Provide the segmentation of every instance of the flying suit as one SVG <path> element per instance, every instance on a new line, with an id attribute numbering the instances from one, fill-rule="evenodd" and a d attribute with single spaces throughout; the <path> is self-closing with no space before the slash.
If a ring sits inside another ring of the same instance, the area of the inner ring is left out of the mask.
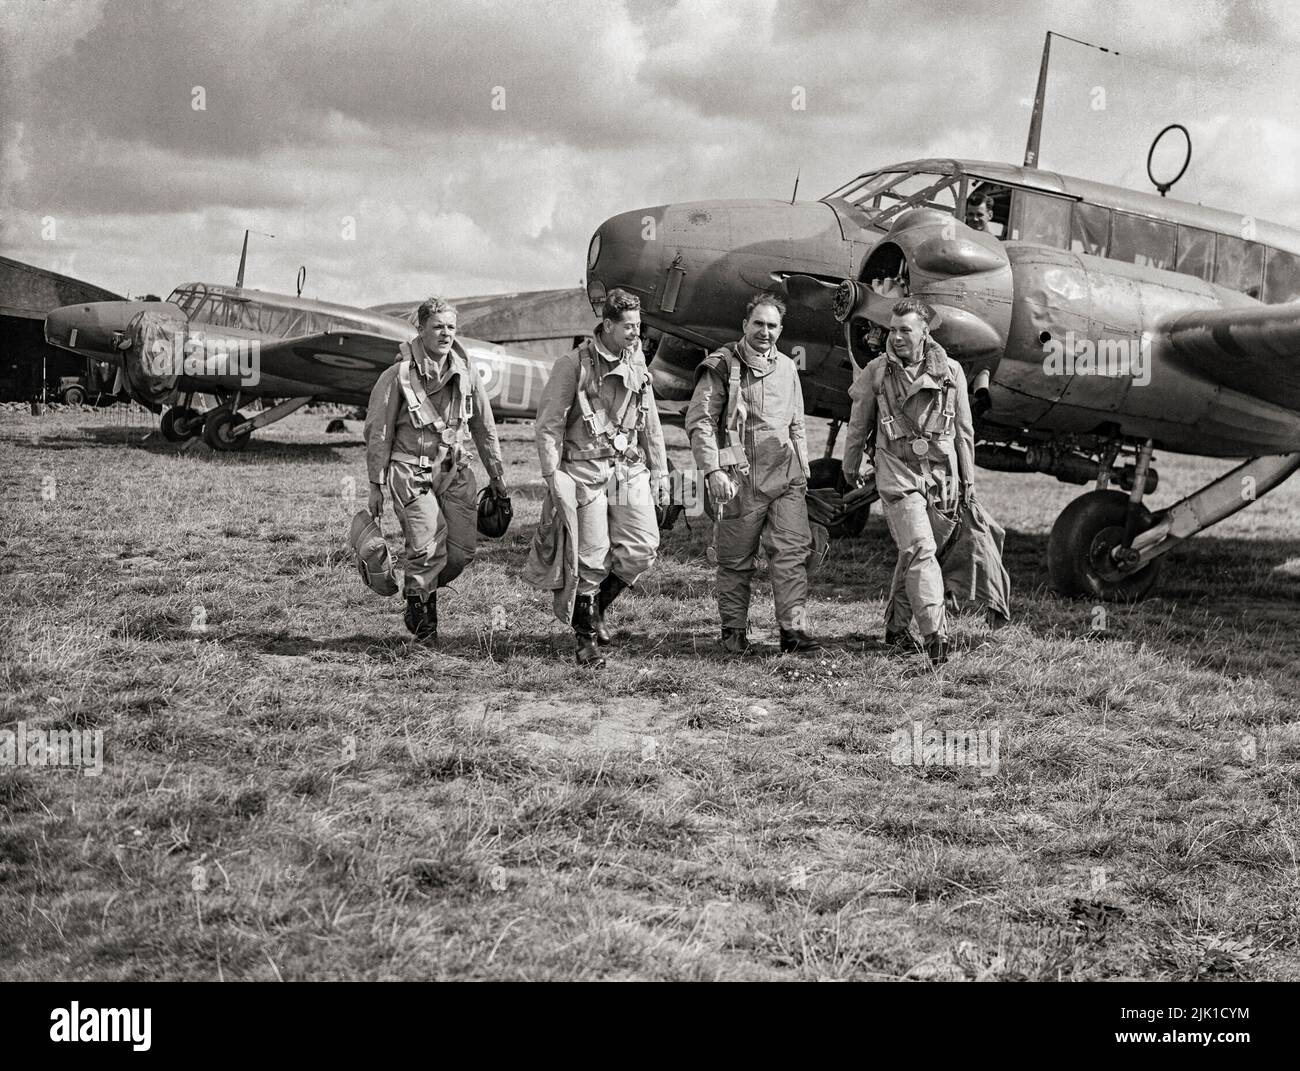
<path id="1" fill-rule="evenodd" d="M 541 399 L 535 423 L 535 436 L 543 479 L 563 470 L 575 483 L 578 557 L 577 596 L 594 595 L 611 572 L 630 587 L 654 565 L 660 540 L 650 482 L 667 474 L 666 451 L 650 378 L 639 342 L 630 354 L 614 354 L 601 342 L 599 326 L 594 337 L 555 361 Z"/>
<path id="2" fill-rule="evenodd" d="M 849 391 L 853 406 L 847 427 L 843 470 L 849 480 L 860 473 L 865 443 L 874 436 L 875 479 L 889 531 L 899 552 L 886 607 L 886 633 L 905 633 L 914 615 L 923 637 L 947 636 L 943 575 L 937 557 L 936 527 L 946 536 L 952 532 L 962 486 L 974 483 L 974 430 L 963 369 L 936 342 L 927 339 L 923 360 L 910 368 L 889 352 L 871 361 Z"/>
<path id="3" fill-rule="evenodd" d="M 398 361 L 382 373 L 370 396 L 365 427 L 367 472 L 370 483 L 388 486 L 406 544 L 399 563 L 404 569 L 404 595 L 427 599 L 431 592 L 452 582 L 470 564 L 476 550 L 476 483 L 462 444 L 468 428 L 489 478 L 501 477 L 503 470 L 493 414 L 484 385 L 458 341 L 442 365 L 426 353 L 419 337 L 400 345 Z"/>
<path id="4" fill-rule="evenodd" d="M 778 625 L 783 630 L 803 630 L 807 589 L 807 563 L 812 543 L 806 503 L 808 466 L 802 390 L 795 362 L 773 346 L 766 355 L 756 352 L 743 339 L 712 353 L 701 363 L 686 420 L 696 466 L 703 476 L 720 469 L 737 485 L 737 495 L 716 510 L 717 597 L 722 628 L 746 629 L 753 573 L 760 545 L 767 554 Z"/>

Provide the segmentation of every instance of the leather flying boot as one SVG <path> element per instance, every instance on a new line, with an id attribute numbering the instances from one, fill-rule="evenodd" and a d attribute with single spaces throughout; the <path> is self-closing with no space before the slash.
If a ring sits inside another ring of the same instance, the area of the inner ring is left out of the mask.
<path id="1" fill-rule="evenodd" d="M 906 629 L 895 631 L 886 628 L 884 639 L 884 645 L 894 648 L 897 653 L 911 653 L 921 649 L 910 631 Z"/>
<path id="2" fill-rule="evenodd" d="M 748 653 L 750 646 L 746 628 L 724 627 L 721 631 L 721 645 L 726 653 L 734 655 L 744 655 Z"/>
<path id="3" fill-rule="evenodd" d="M 597 594 L 577 595 L 572 621 L 577 647 L 576 660 L 579 665 L 594 668 L 603 668 L 607 661 L 600 652 L 596 642 L 595 621 L 598 616 Z"/>
<path id="4" fill-rule="evenodd" d="M 614 573 L 610 573 L 604 579 L 601 584 L 597 599 L 597 614 L 593 623 L 597 643 L 602 646 L 608 646 L 611 642 L 611 638 L 605 624 L 604 617 L 606 611 L 622 591 L 630 586 Z"/>
<path id="5" fill-rule="evenodd" d="M 925 652 L 930 661 L 931 665 L 935 666 L 947 663 L 949 647 L 946 638 L 938 632 L 925 638 L 924 646 Z"/>
<path id="6" fill-rule="evenodd" d="M 817 640 L 802 629 L 782 629 L 780 631 L 780 648 L 783 653 L 809 653 L 822 650 L 822 646 Z"/>
<path id="7" fill-rule="evenodd" d="M 427 603 L 417 594 L 408 594 L 406 598 L 406 608 L 404 614 L 404 624 L 418 642 L 436 642 L 437 638 L 436 596 L 431 594 Z"/>

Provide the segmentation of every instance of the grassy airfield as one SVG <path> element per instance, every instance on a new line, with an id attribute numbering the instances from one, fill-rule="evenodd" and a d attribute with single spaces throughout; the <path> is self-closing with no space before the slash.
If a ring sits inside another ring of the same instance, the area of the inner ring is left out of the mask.
<path id="1" fill-rule="evenodd" d="M 666 534 L 657 569 L 610 614 L 619 644 L 605 672 L 578 672 L 569 633 L 520 577 L 542 495 L 530 424 L 501 428 L 517 516 L 504 541 L 483 541 L 474 567 L 440 598 L 442 646 L 434 652 L 409 643 L 398 601 L 363 588 L 343 547 L 349 516 L 365 502 L 361 428 L 326 436 L 322 415 L 297 413 L 233 456 L 142 440 L 153 418 L 121 409 L 0 414 L 0 729 L 102 729 L 107 755 L 100 777 L 45 768 L 0 768 L 0 979 L 596 979 L 1300 979 L 1300 713 L 1300 481 L 1293 481 L 1169 557 L 1154 597 L 1132 608 L 1063 601 L 1046 590 L 1046 535 L 1058 510 L 1081 490 L 1046 477 L 981 473 L 982 500 L 1005 526 L 1016 622 L 995 634 L 973 613 L 956 619 L 954 658 L 941 672 L 876 649 L 894 551 L 878 516 L 859 539 L 840 542 L 812 584 L 811 627 L 833 642 L 821 659 L 780 658 L 767 581 L 758 582 L 751 630 L 769 656 L 721 660 L 704 519 Z M 900 763 L 890 734 L 917 721 L 929 729 L 998 733 L 998 770 Z M 1181 497 L 1229 465 L 1160 455 L 1156 508 Z M 690 466 L 684 433 L 666 428 L 675 463 Z"/>

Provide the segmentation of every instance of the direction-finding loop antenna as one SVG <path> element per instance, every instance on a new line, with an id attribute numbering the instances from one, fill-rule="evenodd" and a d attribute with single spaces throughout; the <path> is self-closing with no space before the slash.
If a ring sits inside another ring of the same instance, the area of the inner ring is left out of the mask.
<path id="1" fill-rule="evenodd" d="M 300 298 L 305 284 L 306 276 L 306 270 L 305 265 L 300 267 L 297 278 L 297 296 Z"/>
<path id="2" fill-rule="evenodd" d="M 1161 130 L 1156 136 L 1152 143 L 1148 154 L 1147 165 L 1148 177 L 1156 187 L 1162 197 L 1166 196 L 1168 191 L 1185 173 L 1189 165 L 1192 151 L 1190 135 L 1186 127 L 1178 123 L 1172 123 Z M 1173 178 L 1165 182 L 1158 180 L 1154 175 L 1151 170 L 1154 153 L 1158 144 L 1163 136 L 1173 130 L 1181 131 L 1186 141 L 1186 155 L 1181 168 Z"/>

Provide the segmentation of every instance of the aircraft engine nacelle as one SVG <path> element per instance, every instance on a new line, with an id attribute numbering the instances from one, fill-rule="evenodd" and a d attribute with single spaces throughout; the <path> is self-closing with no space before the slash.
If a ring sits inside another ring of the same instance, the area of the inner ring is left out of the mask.
<path id="1" fill-rule="evenodd" d="M 904 295 L 920 298 L 935 308 L 939 316 L 932 326 L 933 335 L 952 357 L 962 363 L 970 380 L 985 369 L 991 377 L 1005 349 L 1011 323 L 1014 292 L 1013 270 L 1004 247 L 993 235 L 971 229 L 951 215 L 936 209 L 917 208 L 901 213 L 889 231 L 865 256 L 856 280 L 845 280 L 835 297 L 835 317 L 845 324 L 850 352 L 860 367 L 881 352 L 893 305 Z M 893 293 L 876 293 L 874 283 Z"/>
<path id="2" fill-rule="evenodd" d="M 120 343 L 123 376 L 127 391 L 134 400 L 154 410 L 175 390 L 178 376 L 182 370 L 189 323 L 176 306 L 163 305 L 139 313 L 129 321 Z"/>

